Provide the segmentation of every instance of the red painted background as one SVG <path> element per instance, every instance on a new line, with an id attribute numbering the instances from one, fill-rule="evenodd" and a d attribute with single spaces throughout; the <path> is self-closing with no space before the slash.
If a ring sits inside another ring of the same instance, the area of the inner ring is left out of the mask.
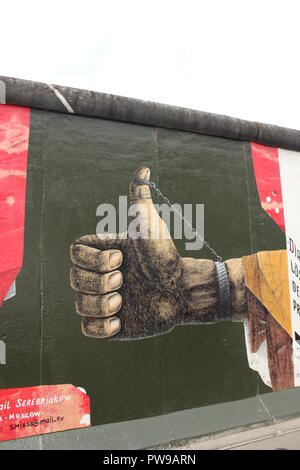
<path id="1" fill-rule="evenodd" d="M 24 232 L 26 177 L 28 150 L 30 117 L 30 109 L 6 105 L 0 105 L 0 306 L 14 280 L 17 276 L 21 268 L 23 260 Z"/>

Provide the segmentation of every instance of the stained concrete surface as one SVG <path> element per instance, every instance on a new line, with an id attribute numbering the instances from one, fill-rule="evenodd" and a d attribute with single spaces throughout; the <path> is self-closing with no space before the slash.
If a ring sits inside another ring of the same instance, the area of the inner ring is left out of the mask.
<path id="1" fill-rule="evenodd" d="M 300 441 L 300 411 L 299 407 L 300 389 L 296 388 L 282 392 L 271 393 L 238 401 L 191 409 L 144 419 L 140 419 L 91 427 L 87 429 L 80 429 L 33 437 L 0 443 L 0 450 L 27 450 L 31 449 L 42 450 L 54 450 L 58 449 L 77 450 L 83 449 L 92 450 L 132 450 L 148 448 L 169 449 L 222 449 L 226 448 L 241 449 L 245 446 L 270 444 L 272 448 L 287 447 L 286 442 L 297 446 Z M 281 442 L 271 442 L 274 437 L 285 441 Z"/>
<path id="2" fill-rule="evenodd" d="M 189 440 L 179 445 L 170 445 L 165 447 L 165 449 L 184 450 L 300 450 L 300 417 L 279 422 L 275 420 L 273 424 L 269 424 L 262 426 L 255 426 L 250 429 L 232 432 L 228 432 L 200 439 Z"/>

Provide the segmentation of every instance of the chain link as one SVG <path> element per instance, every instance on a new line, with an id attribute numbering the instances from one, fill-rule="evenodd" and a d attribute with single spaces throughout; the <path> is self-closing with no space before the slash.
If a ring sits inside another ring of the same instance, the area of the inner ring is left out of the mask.
<path id="1" fill-rule="evenodd" d="M 166 196 L 164 196 L 160 190 L 156 185 L 154 182 L 149 182 L 145 180 L 142 180 L 139 179 L 136 181 L 141 183 L 143 181 L 143 184 L 147 184 L 151 188 L 153 188 L 156 192 L 170 208 L 174 211 L 195 235 L 203 244 L 207 249 L 211 252 L 218 262 L 222 262 L 223 261 L 221 256 L 216 253 L 216 252 L 209 244 L 197 231 L 191 224 L 182 214 L 169 200 Z"/>

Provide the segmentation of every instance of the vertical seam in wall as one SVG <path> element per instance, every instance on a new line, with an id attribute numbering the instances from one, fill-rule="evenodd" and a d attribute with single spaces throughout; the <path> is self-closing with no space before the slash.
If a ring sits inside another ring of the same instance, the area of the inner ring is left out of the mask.
<path id="1" fill-rule="evenodd" d="M 155 155 L 156 173 L 156 183 L 159 188 L 159 165 L 158 148 L 158 133 L 159 131 L 157 127 L 154 129 L 155 135 Z"/>
<path id="2" fill-rule="evenodd" d="M 258 399 L 264 410 L 268 417 L 270 421 L 275 422 L 276 422 L 276 418 L 274 416 L 273 417 L 271 413 L 264 402 L 261 396 L 258 393 Z"/>
<path id="3" fill-rule="evenodd" d="M 44 307 L 43 294 L 43 273 L 44 275 L 43 268 L 43 234 L 44 218 L 45 196 L 44 192 L 45 186 L 45 178 L 44 157 L 43 153 L 43 161 L 42 190 L 42 195 L 41 218 L 40 241 L 39 249 L 40 253 L 40 385 L 42 384 L 43 378 L 43 363 L 42 359 L 43 353 L 43 311 Z"/>
<path id="4" fill-rule="evenodd" d="M 162 410 L 164 413 L 165 409 L 165 393 L 164 370 L 164 336 L 166 335 L 161 335 L 158 339 L 160 357 L 159 358 L 160 370 L 161 398 Z M 159 188 L 159 165 L 158 142 L 158 129 L 156 126 L 154 129 L 155 157 L 155 162 L 156 184 Z M 159 203 L 159 198 L 157 195 L 157 203 Z"/>
<path id="5" fill-rule="evenodd" d="M 38 437 L 38 444 L 39 450 L 43 450 L 43 436 L 41 435 L 39 436 Z"/>
<path id="6" fill-rule="evenodd" d="M 251 250 L 251 254 L 252 254 L 254 250 L 253 241 L 253 236 L 252 223 L 250 205 L 251 200 L 250 198 L 249 177 L 249 173 L 247 164 L 246 145 L 250 147 L 250 151 L 251 153 L 251 143 L 249 142 L 243 142 L 243 157 L 245 173 L 246 186 L 247 194 L 247 204 L 248 212 L 249 230 L 249 234 Z M 259 390 L 259 380 L 258 373 L 254 372 L 255 373 L 256 381 L 256 397 L 257 395 L 260 401 Z M 264 404 L 261 405 L 264 407 Z"/>
<path id="7" fill-rule="evenodd" d="M 247 198 L 248 215 L 249 225 L 249 231 L 251 247 L 251 253 L 253 253 L 253 248 L 254 250 L 253 243 L 252 228 L 252 224 L 250 208 L 250 199 L 249 180 L 249 174 L 247 166 L 245 144 L 250 145 L 250 143 L 248 142 L 243 142 L 243 156 L 246 180 Z"/>
<path id="8" fill-rule="evenodd" d="M 44 265 L 44 249 L 43 245 L 44 223 L 45 199 L 45 165 L 46 159 L 45 148 L 48 147 L 44 144 L 48 142 L 48 126 L 44 123 L 48 121 L 47 113 L 43 120 L 43 124 L 47 132 L 43 147 L 42 158 L 42 197 L 41 214 L 40 237 L 39 249 L 40 257 L 40 385 L 44 384 L 43 383 L 43 354 L 44 350 L 43 345 L 43 335 L 44 331 L 43 326 L 44 300 L 44 295 L 43 291 L 44 285 L 43 286 Z"/>

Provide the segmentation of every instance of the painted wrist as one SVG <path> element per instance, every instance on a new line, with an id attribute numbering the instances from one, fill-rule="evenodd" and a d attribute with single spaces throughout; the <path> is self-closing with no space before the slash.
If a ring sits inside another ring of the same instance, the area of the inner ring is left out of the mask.
<path id="1" fill-rule="evenodd" d="M 206 323 L 218 321 L 219 313 L 218 307 L 219 303 L 218 283 L 216 270 L 214 261 L 208 260 L 187 258 L 183 258 L 183 296 L 186 307 L 182 319 L 182 323 Z"/>
<path id="2" fill-rule="evenodd" d="M 230 288 L 231 310 L 232 314 L 231 316 L 231 320 L 236 321 L 243 321 L 248 318 L 246 290 L 244 270 L 242 260 L 242 258 L 236 258 L 225 261 L 225 263 L 228 275 L 229 284 Z"/>
<path id="3" fill-rule="evenodd" d="M 226 261 L 217 267 L 214 261 L 208 260 L 187 258 L 183 258 L 183 293 L 186 307 L 185 312 L 182 316 L 182 323 L 210 323 L 223 320 L 244 321 L 247 317 L 247 308 L 245 290 L 244 272 L 241 259 L 234 259 Z"/>

